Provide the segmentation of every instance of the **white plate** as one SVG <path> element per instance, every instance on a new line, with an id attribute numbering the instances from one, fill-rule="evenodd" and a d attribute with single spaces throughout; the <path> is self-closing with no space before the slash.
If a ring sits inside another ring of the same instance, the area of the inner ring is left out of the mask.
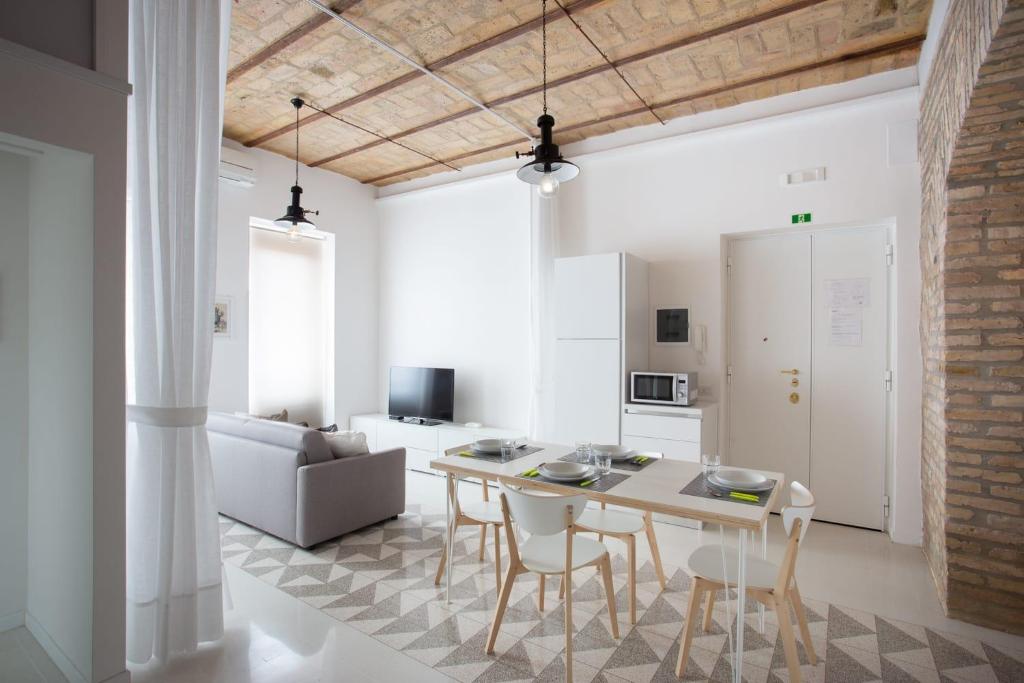
<path id="1" fill-rule="evenodd" d="M 623 461 L 635 457 L 637 454 L 635 450 L 623 446 L 615 445 L 604 445 L 596 444 L 591 447 L 596 453 L 609 455 L 613 461 Z"/>
<path id="2" fill-rule="evenodd" d="M 742 491 L 761 491 L 770 489 L 772 485 L 770 481 L 762 475 L 751 471 L 727 468 L 708 476 L 708 482 L 721 487 Z"/>
<path id="3" fill-rule="evenodd" d="M 472 450 L 482 453 L 489 454 L 501 454 L 501 444 L 502 440 L 498 439 L 481 439 L 476 441 L 472 445 Z"/>
<path id="4" fill-rule="evenodd" d="M 540 474 L 546 478 L 564 481 L 579 481 L 591 475 L 594 469 L 589 465 L 580 463 L 563 462 L 559 461 L 542 465 L 539 469 Z"/>

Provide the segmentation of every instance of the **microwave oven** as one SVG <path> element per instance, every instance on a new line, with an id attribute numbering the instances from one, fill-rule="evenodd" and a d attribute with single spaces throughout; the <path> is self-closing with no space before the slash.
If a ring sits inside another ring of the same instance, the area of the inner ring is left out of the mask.
<path id="1" fill-rule="evenodd" d="M 639 372 L 631 372 L 630 402 L 635 403 L 641 403 L 667 405 L 689 406 L 697 400 L 698 388 L 697 372 L 681 373 Z"/>

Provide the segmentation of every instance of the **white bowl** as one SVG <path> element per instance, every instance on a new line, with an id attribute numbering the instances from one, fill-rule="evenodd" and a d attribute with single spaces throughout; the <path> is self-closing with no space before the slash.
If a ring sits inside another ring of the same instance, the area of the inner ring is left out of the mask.
<path id="1" fill-rule="evenodd" d="M 547 463 L 539 468 L 539 472 L 545 477 L 570 481 L 581 479 L 589 475 L 592 470 L 589 464 L 558 461 L 557 462 Z"/>
<path id="2" fill-rule="evenodd" d="M 613 461 L 623 461 L 635 457 L 636 451 L 625 446 L 596 444 L 591 447 L 595 453 L 609 455 Z"/>
<path id="3" fill-rule="evenodd" d="M 500 454 L 502 441 L 501 439 L 482 439 L 475 441 L 472 445 L 472 449 L 477 452 L 489 454 Z"/>

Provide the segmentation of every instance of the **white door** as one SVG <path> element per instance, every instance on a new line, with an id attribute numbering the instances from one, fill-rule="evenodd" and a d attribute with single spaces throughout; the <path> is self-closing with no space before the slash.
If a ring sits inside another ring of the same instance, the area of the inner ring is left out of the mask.
<path id="1" fill-rule="evenodd" d="M 884 227 L 866 229 L 827 231 L 813 234 L 812 260 L 814 309 L 812 343 L 813 369 L 813 397 L 811 401 L 810 481 L 817 503 L 815 518 L 875 529 L 884 528 L 883 500 L 885 481 L 887 422 L 887 392 L 885 386 L 888 352 L 888 295 L 885 250 L 889 235 Z"/>
<path id="2" fill-rule="evenodd" d="M 620 345 L 618 340 L 557 340 L 556 345 L 555 381 L 556 385 L 556 443 L 571 444 L 575 441 L 586 440 L 594 443 L 615 444 L 619 443 L 619 417 L 621 410 L 620 385 Z"/>
<path id="3" fill-rule="evenodd" d="M 729 302 L 730 404 L 728 462 L 737 465 L 785 472 L 788 481 L 806 482 L 817 498 L 816 519 L 878 529 L 884 528 L 883 505 L 888 427 L 885 378 L 888 362 L 888 278 L 886 260 L 887 228 L 875 227 L 736 239 L 730 243 Z"/>
<path id="4" fill-rule="evenodd" d="M 617 253 L 561 258 L 555 260 L 555 294 L 556 338 L 561 339 L 616 339 L 620 338 L 621 292 L 621 255 Z"/>
<path id="5" fill-rule="evenodd" d="M 811 239 L 808 233 L 736 240 L 731 243 L 731 265 L 729 269 L 730 325 L 729 333 L 731 378 L 728 388 L 730 402 L 728 464 L 783 472 L 788 481 L 809 481 L 810 423 L 809 378 L 811 367 L 811 295 Z"/>

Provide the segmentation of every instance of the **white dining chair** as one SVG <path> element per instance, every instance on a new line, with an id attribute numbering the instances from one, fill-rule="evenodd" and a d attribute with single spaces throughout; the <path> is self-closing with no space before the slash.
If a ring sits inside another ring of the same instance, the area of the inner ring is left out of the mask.
<path id="1" fill-rule="evenodd" d="M 503 519 L 500 503 L 489 499 L 489 489 L 487 480 L 481 480 L 482 492 L 482 500 L 462 505 L 457 497 L 455 487 L 455 478 L 450 478 L 448 496 L 452 503 L 454 512 L 448 533 L 454 535 L 461 526 L 481 526 L 481 532 L 479 550 L 479 561 L 484 561 L 487 532 L 489 528 L 493 528 L 496 584 L 496 590 L 500 592 L 502 580 L 501 573 L 501 543 L 500 536 Z M 448 560 L 447 553 L 449 544 L 446 539 L 435 577 L 435 585 L 440 585 Z"/>
<path id="2" fill-rule="evenodd" d="M 597 566 L 602 576 L 608 607 L 611 631 L 614 638 L 619 638 L 610 556 L 604 544 L 590 538 L 576 536 L 575 522 L 584 511 L 587 499 L 584 495 L 557 496 L 533 494 L 511 488 L 500 482 L 500 500 L 509 552 L 509 565 L 501 589 L 485 650 L 487 654 L 493 654 L 496 640 L 516 577 L 523 573 L 534 572 L 542 578 L 548 575 L 561 574 L 570 586 L 572 571 L 589 566 Z M 566 682 L 572 682 L 572 599 L 570 590 L 565 599 L 565 632 Z M 531 535 L 520 544 L 513 526 L 513 518 L 519 527 Z"/>
<path id="3" fill-rule="evenodd" d="M 636 624 L 636 537 L 641 531 L 646 533 L 655 569 L 661 588 L 665 590 L 666 582 L 653 525 L 652 512 L 645 512 L 642 516 L 614 510 L 607 510 L 606 503 L 600 502 L 600 510 L 587 509 L 576 522 L 577 532 L 588 532 L 597 533 L 599 542 L 603 541 L 604 536 L 615 538 L 625 543 L 627 547 L 628 567 L 628 577 L 630 624 Z M 559 590 L 559 600 L 564 597 L 565 585 L 562 581 Z"/>
<path id="4" fill-rule="evenodd" d="M 750 555 L 746 557 L 746 572 L 747 594 L 776 611 L 788 670 L 790 683 L 800 683 L 800 664 L 790 617 L 790 605 L 796 614 L 804 647 L 811 664 L 817 663 L 803 606 L 794 574 L 799 548 L 809 526 L 815 507 L 815 499 L 809 490 L 797 481 L 790 485 L 791 503 L 783 508 L 781 514 L 788 538 L 781 565 Z M 738 553 L 735 548 L 714 544 L 698 547 L 688 558 L 688 570 L 693 579 L 676 670 L 677 677 L 682 677 L 685 670 L 700 608 L 701 596 L 706 593 L 701 630 L 706 631 L 710 628 L 716 591 L 735 586 L 738 573 Z"/>

